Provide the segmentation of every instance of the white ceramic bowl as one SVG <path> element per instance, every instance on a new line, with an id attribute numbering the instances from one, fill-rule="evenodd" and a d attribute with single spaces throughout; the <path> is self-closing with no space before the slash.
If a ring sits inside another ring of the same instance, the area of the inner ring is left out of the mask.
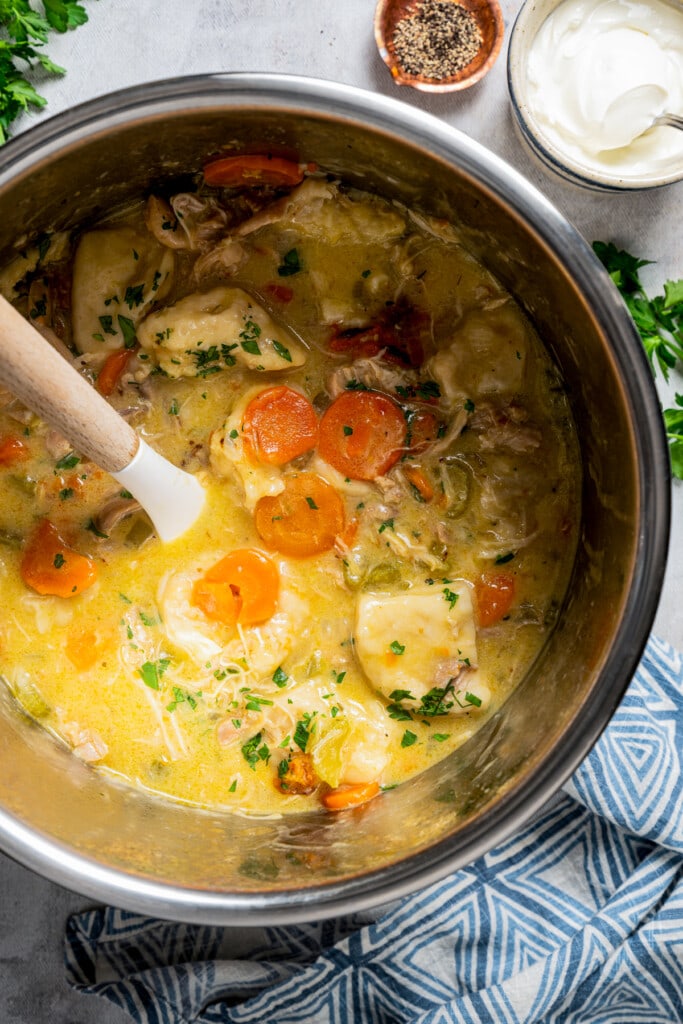
<path id="1" fill-rule="evenodd" d="M 673 171 L 658 169 L 649 174 L 626 175 L 607 170 L 601 171 L 587 163 L 583 163 L 573 155 L 559 147 L 536 119 L 530 104 L 530 86 L 528 74 L 529 55 L 534 39 L 547 18 L 565 0 L 526 0 L 519 12 L 510 36 L 508 55 L 508 85 L 515 125 L 522 140 L 531 152 L 545 167 L 571 183 L 602 192 L 623 192 L 643 190 L 663 186 L 683 179 L 683 165 Z M 674 0 L 673 6 L 682 6 Z"/>

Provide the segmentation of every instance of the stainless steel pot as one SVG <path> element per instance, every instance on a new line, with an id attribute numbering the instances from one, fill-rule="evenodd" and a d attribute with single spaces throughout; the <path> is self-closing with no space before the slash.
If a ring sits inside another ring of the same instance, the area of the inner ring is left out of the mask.
<path id="1" fill-rule="evenodd" d="M 543 197 L 510 167 L 466 137 L 411 107 L 342 85 L 269 75 L 230 75 L 179 79 L 130 89 L 86 104 L 43 123 L 0 150 L 0 259 L 41 231 L 74 226 L 157 181 L 196 171 L 211 153 L 252 142 L 285 145 L 352 181 L 459 223 L 472 250 L 517 298 L 544 338 L 565 379 L 579 431 L 584 467 L 582 531 L 572 582 L 558 624 L 528 676 L 501 710 L 465 746 L 421 776 L 354 812 L 261 820 L 207 812 L 154 799 L 92 771 L 22 715 L 7 694 L 0 698 L 0 847 L 23 864 L 74 890 L 131 909 L 186 921 L 251 924 L 319 918 L 380 903 L 430 883 L 476 858 L 515 831 L 549 799 L 592 747 L 616 707 L 641 654 L 655 611 L 664 569 L 669 521 L 668 458 L 656 393 L 638 337 L 615 289 L 581 237 Z"/>

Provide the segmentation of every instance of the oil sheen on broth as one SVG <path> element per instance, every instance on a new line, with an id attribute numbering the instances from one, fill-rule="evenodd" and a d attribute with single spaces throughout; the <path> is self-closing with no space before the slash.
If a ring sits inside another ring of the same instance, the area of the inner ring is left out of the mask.
<path id="1" fill-rule="evenodd" d="M 24 709 L 96 767 L 175 800 L 260 814 L 353 807 L 410 778 L 463 743 L 518 683 L 543 644 L 563 598 L 573 560 L 578 520 L 579 461 L 568 403 L 554 366 L 514 301 L 462 245 L 454 228 L 290 162 L 237 156 L 208 165 L 193 191 L 152 195 L 73 235 L 56 234 L 17 254 L 0 276 L 2 291 L 158 451 L 199 477 L 207 491 L 206 509 L 183 538 L 163 546 L 133 498 L 6 392 L 0 414 L 0 558 L 3 617 L 0 632 L 0 672 Z"/>

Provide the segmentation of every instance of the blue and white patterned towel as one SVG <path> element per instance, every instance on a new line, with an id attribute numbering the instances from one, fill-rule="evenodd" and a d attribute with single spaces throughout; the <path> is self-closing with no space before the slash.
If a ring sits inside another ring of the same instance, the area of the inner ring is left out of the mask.
<path id="1" fill-rule="evenodd" d="M 234 933 L 227 929 L 160 922 L 108 907 L 73 917 L 68 924 L 65 948 L 68 981 L 76 989 L 108 998 L 142 1024 L 274 1024 L 546 1024 L 674 1024 L 683 1018 L 683 657 L 670 646 L 652 638 L 623 702 L 604 734 L 567 786 L 524 831 L 465 869 L 396 904 L 372 924 L 358 916 L 320 924 L 253 929 L 250 952 L 234 957 Z"/>

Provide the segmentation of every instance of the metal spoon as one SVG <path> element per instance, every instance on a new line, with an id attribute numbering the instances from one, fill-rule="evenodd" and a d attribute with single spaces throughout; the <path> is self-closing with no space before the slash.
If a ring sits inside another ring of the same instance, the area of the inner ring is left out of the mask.
<path id="1" fill-rule="evenodd" d="M 204 489 L 196 478 L 170 463 L 146 444 L 109 404 L 42 336 L 35 328 L 4 299 L 0 296 L 0 381 L 27 406 L 66 437 L 76 450 L 91 459 L 134 495 L 150 517 L 160 539 L 167 542 L 180 536 L 195 522 L 203 507 L 205 498 Z"/>
<path id="2" fill-rule="evenodd" d="M 670 113 L 663 113 L 653 120 L 651 127 L 658 126 L 668 126 L 683 130 L 683 115 L 678 115 Z"/>

